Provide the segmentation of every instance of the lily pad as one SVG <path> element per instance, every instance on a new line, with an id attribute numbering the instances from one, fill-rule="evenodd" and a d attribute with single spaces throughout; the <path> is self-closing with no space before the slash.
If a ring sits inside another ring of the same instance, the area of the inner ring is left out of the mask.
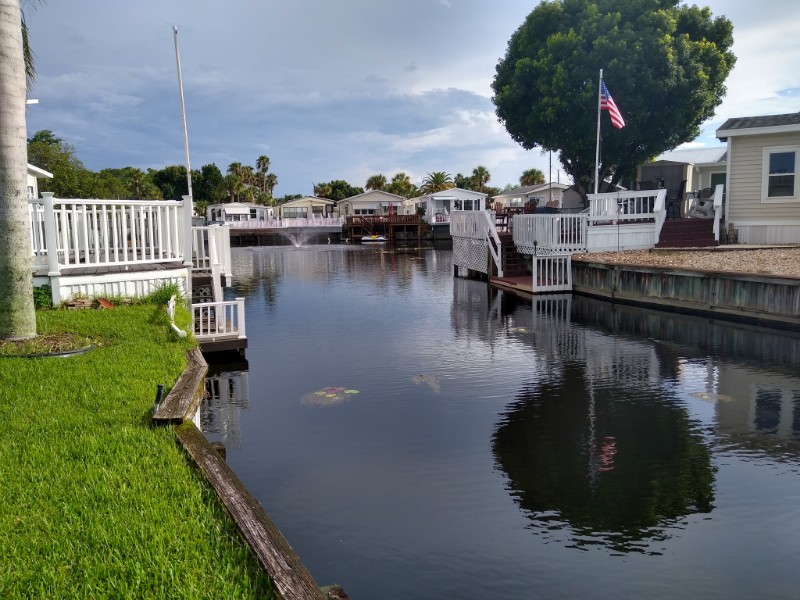
<path id="1" fill-rule="evenodd" d="M 308 393 L 301 397 L 301 402 L 308 405 L 325 407 L 337 405 L 345 401 L 350 396 L 358 393 L 358 390 L 337 386 L 330 386 Z"/>

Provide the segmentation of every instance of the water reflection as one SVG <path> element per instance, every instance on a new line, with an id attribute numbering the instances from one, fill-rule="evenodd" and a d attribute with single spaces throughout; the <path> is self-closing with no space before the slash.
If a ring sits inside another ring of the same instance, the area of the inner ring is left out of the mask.
<path id="1" fill-rule="evenodd" d="M 635 551 L 660 552 L 651 542 L 665 539 L 665 527 L 692 513 L 710 511 L 713 503 L 713 471 L 709 450 L 683 410 L 664 396 L 642 402 L 636 389 L 616 384 L 612 379 L 589 381 L 584 366 L 573 363 L 566 366 L 562 378 L 529 384 L 502 419 L 493 437 L 492 445 L 499 467 L 508 475 L 510 492 L 531 520 L 531 528 L 547 538 L 559 539 L 579 547 L 602 544 L 621 552 Z M 562 529 L 571 527 L 571 535 Z"/>
<path id="2" fill-rule="evenodd" d="M 527 382 L 498 424 L 491 443 L 498 465 L 507 476 L 509 491 L 531 521 L 530 528 L 543 537 L 583 549 L 596 544 L 616 551 L 658 553 L 669 529 L 693 513 L 708 513 L 713 507 L 714 470 L 708 445 L 676 396 L 661 386 L 661 358 L 651 342 L 608 337 L 601 328 L 574 326 L 575 302 L 569 295 L 535 298 L 532 309 L 515 310 L 512 300 L 501 313 L 503 321 L 516 323 L 510 333 L 539 353 L 551 357 Z M 528 315 L 529 328 L 519 325 Z"/>
<path id="3" fill-rule="evenodd" d="M 498 466 L 508 478 L 508 490 L 531 521 L 530 528 L 543 537 L 584 549 L 597 544 L 619 552 L 660 553 L 661 542 L 680 531 L 682 521 L 691 514 L 711 512 L 715 506 L 713 449 L 761 454 L 779 462 L 800 463 L 800 381 L 795 373 L 800 344 L 796 336 L 632 307 L 612 305 L 573 295 L 541 296 L 528 301 L 500 291 L 481 292 L 458 282 L 454 283 L 453 327 L 484 337 L 490 346 L 508 338 L 530 349 L 533 372 L 497 425 L 491 444 Z M 701 407 L 702 402 L 714 409 L 710 415 Z"/>
<path id="4" fill-rule="evenodd" d="M 249 384 L 249 400 L 211 401 L 217 410 L 210 424 L 230 440 L 228 462 L 268 511 L 319 581 L 340 581 L 354 598 L 695 597 L 796 597 L 797 573 L 786 557 L 796 553 L 800 509 L 794 499 L 800 496 L 800 378 L 797 373 L 800 345 L 797 336 L 616 305 L 572 295 L 550 295 L 528 300 L 492 290 L 483 282 L 453 278 L 449 252 L 437 249 L 287 248 L 237 249 L 235 281 L 247 281 Z M 336 400 L 348 390 L 359 391 L 330 407 L 302 401 L 309 393 Z M 231 378 L 219 387 L 237 398 Z"/>
<path id="5" fill-rule="evenodd" d="M 241 421 L 242 411 L 250 407 L 248 365 L 246 359 L 231 363 L 210 363 L 205 382 L 205 397 L 200 407 L 200 428 L 210 440 L 238 445 L 241 440 Z"/>

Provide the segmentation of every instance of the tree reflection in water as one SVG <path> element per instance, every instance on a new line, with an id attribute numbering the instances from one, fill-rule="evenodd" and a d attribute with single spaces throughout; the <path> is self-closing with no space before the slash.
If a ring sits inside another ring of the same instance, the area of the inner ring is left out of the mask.
<path id="1" fill-rule="evenodd" d="M 711 512 L 714 499 L 714 472 L 709 448 L 683 408 L 656 385 L 651 385 L 645 378 L 632 384 L 613 371 L 589 376 L 586 363 L 573 360 L 562 363 L 561 368 L 525 386 L 494 431 L 492 445 L 497 464 L 508 477 L 508 489 L 531 521 L 530 527 L 541 535 L 585 549 L 596 544 L 618 552 L 660 553 L 656 543 L 671 536 L 669 531 L 691 514 Z"/>

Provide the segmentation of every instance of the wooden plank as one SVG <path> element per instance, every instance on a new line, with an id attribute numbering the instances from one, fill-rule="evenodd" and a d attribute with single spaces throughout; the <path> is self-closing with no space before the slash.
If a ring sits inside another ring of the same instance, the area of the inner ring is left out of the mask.
<path id="1" fill-rule="evenodd" d="M 275 585 L 284 600 L 324 600 L 327 596 L 316 583 L 295 552 L 255 498 L 249 492 L 236 475 L 213 448 L 205 437 L 191 421 L 185 421 L 175 429 L 179 439 L 191 457 L 215 491 L 226 509 L 236 523 L 242 535 Z"/>
<path id="2" fill-rule="evenodd" d="M 187 366 L 173 387 L 157 408 L 153 416 L 153 422 L 178 422 L 182 421 L 191 408 L 197 404 L 204 393 L 204 379 L 208 366 L 199 348 L 195 348 L 189 353 Z"/>

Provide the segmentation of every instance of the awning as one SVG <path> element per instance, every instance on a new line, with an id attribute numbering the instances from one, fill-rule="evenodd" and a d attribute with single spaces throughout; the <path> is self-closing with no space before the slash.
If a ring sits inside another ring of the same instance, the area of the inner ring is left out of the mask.
<path id="1" fill-rule="evenodd" d="M 250 207 L 248 206 L 236 205 L 232 204 L 230 205 L 225 205 L 221 208 L 225 211 L 225 214 L 231 215 L 238 214 L 240 215 L 245 214 L 250 215 Z"/>

